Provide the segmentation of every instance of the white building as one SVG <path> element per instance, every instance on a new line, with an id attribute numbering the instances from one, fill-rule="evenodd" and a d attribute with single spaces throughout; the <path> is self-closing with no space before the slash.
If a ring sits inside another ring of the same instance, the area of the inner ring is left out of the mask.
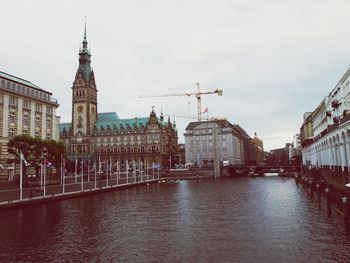
<path id="1" fill-rule="evenodd" d="M 196 122 L 192 122 L 187 126 L 185 134 L 185 155 L 186 163 L 194 163 L 201 166 L 212 165 L 215 158 L 220 161 L 231 164 L 242 164 L 244 154 L 243 149 L 243 142 L 239 131 L 229 122 L 225 119 L 219 120 Z"/>
<path id="2" fill-rule="evenodd" d="M 348 172 L 350 164 L 350 81 L 350 67 L 332 90 L 327 97 L 323 99 L 319 106 L 312 112 L 312 140 L 302 142 L 303 149 L 302 147 L 303 164 L 326 168 L 337 169 Z"/>
<path id="3" fill-rule="evenodd" d="M 43 139 L 50 139 L 59 140 L 59 118 L 56 114 L 56 110 L 58 106 L 57 100 L 53 99 L 51 93 L 42 89 L 28 81 L 8 74 L 0 71 L 0 163 L 5 167 L 9 166 L 7 164 L 9 157 L 7 146 L 9 139 L 17 135 L 26 134 Z M 0 179 L 6 179 L 8 175 L 6 169 L 0 172 Z"/>

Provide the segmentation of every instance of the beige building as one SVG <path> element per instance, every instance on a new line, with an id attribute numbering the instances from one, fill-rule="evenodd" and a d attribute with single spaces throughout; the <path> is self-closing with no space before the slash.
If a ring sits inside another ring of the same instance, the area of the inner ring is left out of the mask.
<path id="1" fill-rule="evenodd" d="M 232 124 L 225 119 L 219 119 L 217 120 L 197 122 L 192 122 L 186 127 L 185 138 L 185 155 L 186 163 L 192 163 L 201 166 L 212 166 L 214 159 L 220 160 L 221 163 L 234 164 L 244 164 L 244 146 L 242 136 L 240 132 L 235 125 Z"/>
<path id="2" fill-rule="evenodd" d="M 6 180 L 13 177 L 14 169 L 13 157 L 8 154 L 7 144 L 9 139 L 17 135 L 26 134 L 43 139 L 50 139 L 59 140 L 59 118 L 56 114 L 56 110 L 59 105 L 56 100 L 51 97 L 52 93 L 44 90 L 28 81 L 0 71 L 0 163 L 6 169 L 0 169 L 0 180 Z"/>

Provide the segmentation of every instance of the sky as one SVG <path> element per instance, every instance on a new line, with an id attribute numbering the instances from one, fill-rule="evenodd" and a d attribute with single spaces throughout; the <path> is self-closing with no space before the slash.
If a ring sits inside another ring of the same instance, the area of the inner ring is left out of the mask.
<path id="1" fill-rule="evenodd" d="M 120 118 L 148 117 L 153 104 L 158 115 L 162 112 L 177 123 L 179 142 L 184 142 L 183 132 L 191 120 L 180 116 L 196 116 L 197 106 L 195 97 L 160 97 L 136 98 L 140 95 L 161 95 L 196 91 L 195 82 L 199 82 L 202 91 L 212 91 L 218 88 L 223 90 L 223 97 L 215 94 L 202 96 L 202 110 L 208 107 L 208 117 L 225 118 L 232 123 L 239 124 L 252 138 L 255 132 L 263 141 L 265 150 L 284 147 L 301 128 L 303 112 L 313 111 L 337 83 L 350 64 L 350 30 L 348 26 L 350 22 L 350 1 L 344 0 L 218 0 L 206 1 L 181 0 L 173 1 L 162 0 L 94 1 L 66 0 L 56 1 L 34 0 L 0 0 L 1 11 L 0 71 L 28 80 L 53 94 L 60 104 L 57 113 L 61 118 L 61 122 L 71 122 L 71 88 L 78 65 L 78 52 L 83 36 L 85 15 L 87 23 L 87 34 L 98 91 L 98 112 L 116 111 Z"/>

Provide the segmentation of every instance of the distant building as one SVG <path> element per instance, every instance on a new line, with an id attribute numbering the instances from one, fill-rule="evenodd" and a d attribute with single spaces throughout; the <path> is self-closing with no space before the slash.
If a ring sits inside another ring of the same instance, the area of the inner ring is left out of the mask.
<path id="1" fill-rule="evenodd" d="M 149 167 L 154 165 L 158 167 L 167 167 L 171 166 L 173 156 L 177 154 L 178 146 L 177 142 L 178 138 L 175 122 L 165 121 L 162 113 L 158 118 L 153 108 L 149 117 L 122 119 L 115 112 L 99 113 L 98 109 L 97 90 L 94 73 L 91 67 L 91 57 L 86 36 L 86 27 L 82 44 L 82 48 L 79 53 L 79 64 L 72 87 L 72 122 L 68 123 L 62 123 L 60 126 L 60 137 L 67 147 L 69 160 L 91 160 L 91 166 L 95 159 L 104 164 L 102 169 L 109 167 L 113 170 L 117 170 L 118 164 L 121 169 L 128 167 L 138 167 L 141 165 L 145 167 Z"/>
<path id="2" fill-rule="evenodd" d="M 231 164 L 244 164 L 244 146 L 241 134 L 237 127 L 229 122 L 225 119 L 218 119 L 216 120 L 197 122 L 191 122 L 186 128 L 185 135 L 185 149 L 186 163 L 193 163 L 199 166 L 212 166 L 215 158 L 223 162 Z"/>
<path id="3" fill-rule="evenodd" d="M 288 142 L 284 148 L 279 148 L 271 150 L 268 155 L 268 163 L 271 165 L 289 165 L 290 163 L 290 159 L 289 155 L 291 144 L 289 143 Z"/>
<path id="4" fill-rule="evenodd" d="M 255 157 L 257 165 L 263 163 L 264 157 L 264 152 L 263 141 L 257 137 L 257 136 L 256 132 L 255 135 L 252 141 L 255 146 L 256 152 L 255 150 L 256 157 Z"/>
<path id="5" fill-rule="evenodd" d="M 243 151 L 242 149 L 243 154 L 242 163 L 240 164 L 249 165 L 256 165 L 256 148 L 251 138 L 247 133 L 240 125 L 236 124 L 232 124 L 234 128 L 239 134 L 243 144 Z"/>
<path id="6" fill-rule="evenodd" d="M 14 178 L 14 166 L 13 157 L 8 154 L 7 144 L 10 139 L 18 135 L 24 134 L 45 140 L 59 140 L 59 123 L 60 117 L 56 116 L 56 110 L 59 105 L 56 99 L 52 98 L 52 93 L 43 89 L 28 81 L 0 71 L 0 164 L 9 169 L 0 169 L 0 179 Z M 3 165 L 7 163 L 9 165 Z"/>
<path id="7" fill-rule="evenodd" d="M 293 140 L 290 146 L 289 154 L 290 162 L 293 165 L 299 166 L 302 164 L 300 163 L 301 157 L 301 147 L 300 138 L 300 134 L 296 134 L 293 136 Z"/>

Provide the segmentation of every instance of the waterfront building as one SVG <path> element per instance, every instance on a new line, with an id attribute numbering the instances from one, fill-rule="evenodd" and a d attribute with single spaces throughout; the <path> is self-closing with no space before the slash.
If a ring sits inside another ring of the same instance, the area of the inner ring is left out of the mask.
<path id="1" fill-rule="evenodd" d="M 295 134 L 293 137 L 292 143 L 290 145 L 289 154 L 290 164 L 297 166 L 299 166 L 302 164 L 300 163 L 301 157 L 301 147 L 300 138 L 300 134 L 298 133 L 299 134 Z"/>
<path id="2" fill-rule="evenodd" d="M 5 169 L 0 169 L 0 179 L 13 178 L 15 169 L 14 162 L 14 156 L 9 155 L 7 146 L 8 140 L 18 135 L 24 134 L 45 140 L 59 140 L 59 125 L 60 117 L 56 115 L 56 110 L 59 105 L 56 99 L 52 98 L 52 93 L 39 87 L 31 82 L 4 72 L 0 72 L 0 163 Z"/>
<path id="3" fill-rule="evenodd" d="M 274 149 L 269 151 L 267 162 L 272 165 L 289 165 L 290 163 L 290 157 L 289 153 L 290 153 L 291 144 L 290 143 L 286 143 L 285 147 L 281 148 Z"/>
<path id="4" fill-rule="evenodd" d="M 257 164 L 261 164 L 263 162 L 264 158 L 264 154 L 263 141 L 257 137 L 257 136 L 256 132 L 255 135 L 252 141 L 254 145 L 256 150 L 255 151 L 255 156 L 256 162 Z"/>
<path id="5" fill-rule="evenodd" d="M 60 126 L 60 139 L 67 145 L 68 159 L 73 160 L 86 160 L 85 164 L 89 161 L 93 162 L 97 159 L 99 164 L 103 164 L 103 169 L 111 168 L 112 170 L 116 170 L 118 165 L 121 170 L 128 168 L 137 168 L 141 165 L 145 167 L 155 166 L 160 167 L 169 167 L 171 164 L 171 157 L 177 153 L 178 146 L 177 143 L 178 138 L 175 121 L 173 124 L 169 119 L 165 121 L 162 113 L 158 118 L 153 108 L 148 117 L 137 117 L 126 119 L 122 119 L 114 112 L 98 113 L 98 107 L 97 88 L 94 73 L 91 67 L 91 55 L 88 45 L 85 28 L 83 42 L 79 54 L 79 64 L 72 87 L 72 118 L 70 123 L 62 123 Z"/>
<path id="6" fill-rule="evenodd" d="M 219 160 L 223 163 L 228 164 L 244 164 L 244 146 L 241 133 L 237 127 L 229 122 L 225 119 L 215 119 L 215 120 L 196 122 L 191 122 L 186 128 L 184 136 L 185 136 L 185 153 L 186 163 L 192 163 L 198 166 L 212 166 L 214 159 Z"/>
<path id="7" fill-rule="evenodd" d="M 253 142 L 251 138 L 247 133 L 240 125 L 236 124 L 232 124 L 235 130 L 238 132 L 243 144 L 242 164 L 249 165 L 256 165 L 256 153 L 257 151 L 256 146 Z"/>
<path id="8" fill-rule="evenodd" d="M 345 172 L 349 171 L 350 161 L 350 87 L 350 67 L 328 95 L 324 98 L 316 109 L 312 113 L 307 115 L 300 130 L 301 138 L 303 164 L 306 166 L 340 171 Z"/>

